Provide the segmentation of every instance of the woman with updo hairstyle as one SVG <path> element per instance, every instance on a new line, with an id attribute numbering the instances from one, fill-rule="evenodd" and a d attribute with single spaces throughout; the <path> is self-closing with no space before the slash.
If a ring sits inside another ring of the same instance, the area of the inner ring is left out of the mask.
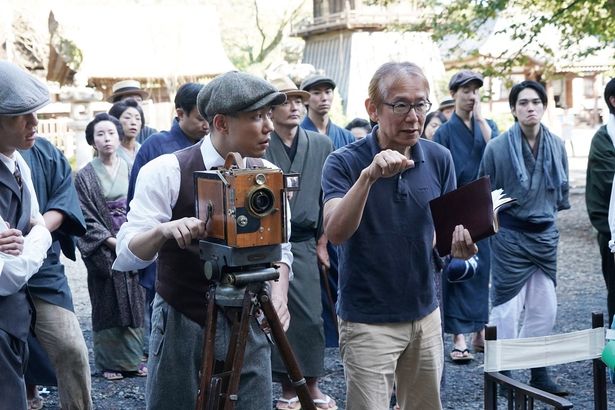
<path id="1" fill-rule="evenodd" d="M 86 127 L 86 141 L 97 151 L 97 156 L 76 174 L 75 184 L 86 223 L 86 234 L 79 239 L 77 244 L 87 269 L 88 287 L 92 309 L 92 320 L 95 364 L 107 380 L 121 379 L 126 375 L 147 376 L 147 369 L 142 361 L 144 306 L 145 290 L 139 285 L 137 272 L 123 272 L 112 270 L 112 264 L 115 259 L 116 236 L 121 226 L 126 220 L 127 204 L 126 200 L 129 177 L 129 166 L 117 153 L 124 130 L 119 120 L 109 114 L 100 113 Z"/>
<path id="2" fill-rule="evenodd" d="M 136 100 L 130 98 L 115 103 L 109 110 L 109 114 L 120 121 L 123 131 L 123 136 L 120 140 L 120 146 L 118 150 L 118 155 L 128 163 L 131 169 L 136 155 L 141 145 L 137 141 L 137 137 L 143 128 L 145 121 L 143 110 Z"/>

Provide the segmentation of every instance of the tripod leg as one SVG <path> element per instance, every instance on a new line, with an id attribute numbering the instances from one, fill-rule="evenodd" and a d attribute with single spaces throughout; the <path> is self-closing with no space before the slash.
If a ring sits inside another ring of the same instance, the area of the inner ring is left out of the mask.
<path id="1" fill-rule="evenodd" d="M 272 334 L 288 373 L 290 381 L 294 387 L 301 404 L 301 408 L 307 410 L 317 410 L 315 405 L 309 394 L 307 387 L 306 381 L 302 374 L 296 359 L 293 353 L 278 316 L 274 308 L 269 295 L 265 288 L 259 295 L 259 300 L 263 311 L 271 329 Z"/>
<path id="2" fill-rule="evenodd" d="M 240 314 L 236 316 L 232 325 L 233 329 L 230 339 L 227 355 L 225 362 L 225 373 L 229 372 L 228 386 L 223 386 L 223 391 L 226 391 L 224 402 L 224 410 L 233 410 L 238 397 L 237 394 L 239 387 L 239 383 L 244 356 L 251 315 L 253 308 L 253 293 L 246 289 Z"/>
<path id="3" fill-rule="evenodd" d="M 217 313 L 215 302 L 215 287 L 210 287 L 207 294 L 207 300 L 206 323 L 203 345 L 202 356 L 202 363 L 200 375 L 199 389 L 197 399 L 196 410 L 203 410 L 213 408 L 209 405 L 205 407 L 206 403 L 212 403 L 213 396 L 208 398 L 206 396 L 214 394 L 210 386 L 212 382 L 212 378 L 214 358 L 214 352 L 215 336 Z"/>

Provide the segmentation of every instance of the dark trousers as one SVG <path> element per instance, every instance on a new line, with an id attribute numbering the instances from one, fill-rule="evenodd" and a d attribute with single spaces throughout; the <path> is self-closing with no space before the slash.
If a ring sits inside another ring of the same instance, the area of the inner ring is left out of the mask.
<path id="1" fill-rule="evenodd" d="M 609 319 L 608 322 L 608 326 L 610 326 L 613 320 L 613 316 L 615 312 L 615 255 L 610 250 L 608 244 L 611 238 L 610 236 L 599 232 L 597 236 L 601 257 L 602 267 L 602 271 L 607 289 L 607 303 Z"/>
<path id="2" fill-rule="evenodd" d="M 27 403 L 24 376 L 28 355 L 28 347 L 25 341 L 20 340 L 0 329 L 0 410 L 18 410 L 27 409 Z"/>

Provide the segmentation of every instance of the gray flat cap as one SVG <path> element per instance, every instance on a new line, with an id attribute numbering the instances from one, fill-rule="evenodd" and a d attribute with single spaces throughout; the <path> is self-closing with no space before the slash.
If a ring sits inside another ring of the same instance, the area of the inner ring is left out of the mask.
<path id="1" fill-rule="evenodd" d="M 449 83 L 449 91 L 456 91 L 460 87 L 465 85 L 473 81 L 480 83 L 480 87 L 484 86 L 483 85 L 483 77 L 481 74 L 468 70 L 463 70 L 453 75 Z"/>
<path id="2" fill-rule="evenodd" d="M 286 101 L 286 95 L 280 92 L 271 84 L 263 79 L 247 73 L 242 72 L 232 71 L 218 76 L 202 88 L 197 97 L 197 105 L 199 112 L 206 120 L 211 121 L 216 114 L 230 114 L 254 111 L 266 106 L 279 105 Z"/>
<path id="3" fill-rule="evenodd" d="M 29 114 L 36 111 L 50 103 L 50 96 L 47 87 L 39 80 L 15 65 L 6 61 L 0 61 L 0 115 L 11 116 L 15 116 Z"/>
<path id="4" fill-rule="evenodd" d="M 300 90 L 308 91 L 312 88 L 318 85 L 330 85 L 332 89 L 336 89 L 336 83 L 330 78 L 325 76 L 319 75 L 314 75 L 308 77 L 304 79 L 300 86 Z"/>

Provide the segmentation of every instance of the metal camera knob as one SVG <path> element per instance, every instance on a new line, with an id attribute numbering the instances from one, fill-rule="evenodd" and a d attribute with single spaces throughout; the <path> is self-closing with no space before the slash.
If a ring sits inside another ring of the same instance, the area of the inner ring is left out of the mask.
<path id="1" fill-rule="evenodd" d="M 243 227 L 247 226 L 248 222 L 248 218 L 244 215 L 240 215 L 237 219 L 237 224 L 238 226 Z"/>

